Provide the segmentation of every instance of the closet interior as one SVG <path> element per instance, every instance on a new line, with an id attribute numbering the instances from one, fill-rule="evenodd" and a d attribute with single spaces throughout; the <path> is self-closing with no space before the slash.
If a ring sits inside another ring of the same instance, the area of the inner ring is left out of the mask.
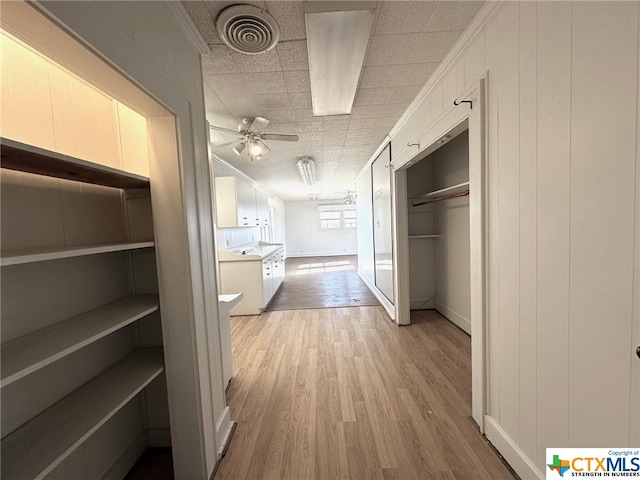
<path id="1" fill-rule="evenodd" d="M 407 169 L 407 185 L 410 291 L 410 310 L 435 309 L 470 335 L 470 247 L 469 210 L 469 151 L 468 128 L 458 133 L 458 129 L 440 139 Z"/>

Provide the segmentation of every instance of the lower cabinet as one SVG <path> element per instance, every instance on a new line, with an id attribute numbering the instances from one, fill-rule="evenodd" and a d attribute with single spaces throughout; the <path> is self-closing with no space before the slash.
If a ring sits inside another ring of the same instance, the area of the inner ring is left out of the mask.
<path id="1" fill-rule="evenodd" d="M 284 261 L 284 248 L 281 248 L 261 260 L 220 261 L 220 282 L 222 294 L 228 294 L 242 292 L 244 297 L 231 311 L 231 316 L 261 314 L 269 303 L 283 282 L 285 274 Z"/>

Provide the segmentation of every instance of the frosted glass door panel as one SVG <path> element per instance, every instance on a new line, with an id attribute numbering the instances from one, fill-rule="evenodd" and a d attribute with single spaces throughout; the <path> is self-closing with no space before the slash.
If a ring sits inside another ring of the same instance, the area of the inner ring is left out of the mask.
<path id="1" fill-rule="evenodd" d="M 391 177 L 391 169 L 387 167 L 391 159 L 390 143 L 372 164 L 373 221 L 374 231 L 375 285 L 393 304 L 394 300 L 393 281 L 393 263 L 392 254 L 393 250 L 392 233 Z"/>

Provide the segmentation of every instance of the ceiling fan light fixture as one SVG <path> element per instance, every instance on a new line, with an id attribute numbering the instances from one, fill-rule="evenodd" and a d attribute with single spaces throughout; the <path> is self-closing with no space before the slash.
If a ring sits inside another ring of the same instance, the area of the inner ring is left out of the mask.
<path id="1" fill-rule="evenodd" d="M 256 156 L 261 155 L 263 151 L 260 145 L 257 141 L 251 141 L 250 144 L 250 149 L 251 155 L 255 157 Z"/>
<path id="2" fill-rule="evenodd" d="M 296 164 L 302 180 L 305 184 L 310 185 L 316 182 L 316 172 L 315 163 L 312 159 L 307 157 L 308 158 L 301 158 Z"/>
<path id="3" fill-rule="evenodd" d="M 233 152 L 237 154 L 237 155 L 241 155 L 243 151 L 245 148 L 245 143 L 243 142 L 241 142 L 239 143 L 233 147 Z"/>

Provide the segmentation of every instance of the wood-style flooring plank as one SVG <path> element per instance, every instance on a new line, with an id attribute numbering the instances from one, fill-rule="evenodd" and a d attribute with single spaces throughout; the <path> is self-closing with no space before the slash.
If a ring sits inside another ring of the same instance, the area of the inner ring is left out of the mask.
<path id="1" fill-rule="evenodd" d="M 397 328 L 379 305 L 357 307 L 280 311 L 254 316 L 231 318 L 234 362 L 234 377 L 228 392 L 228 401 L 238 428 L 216 474 L 216 479 L 293 479 L 297 480 L 350 479 L 487 479 L 496 480 L 516 478 L 481 435 L 471 417 L 471 396 L 470 337 L 434 311 L 412 312 L 412 326 Z"/>

